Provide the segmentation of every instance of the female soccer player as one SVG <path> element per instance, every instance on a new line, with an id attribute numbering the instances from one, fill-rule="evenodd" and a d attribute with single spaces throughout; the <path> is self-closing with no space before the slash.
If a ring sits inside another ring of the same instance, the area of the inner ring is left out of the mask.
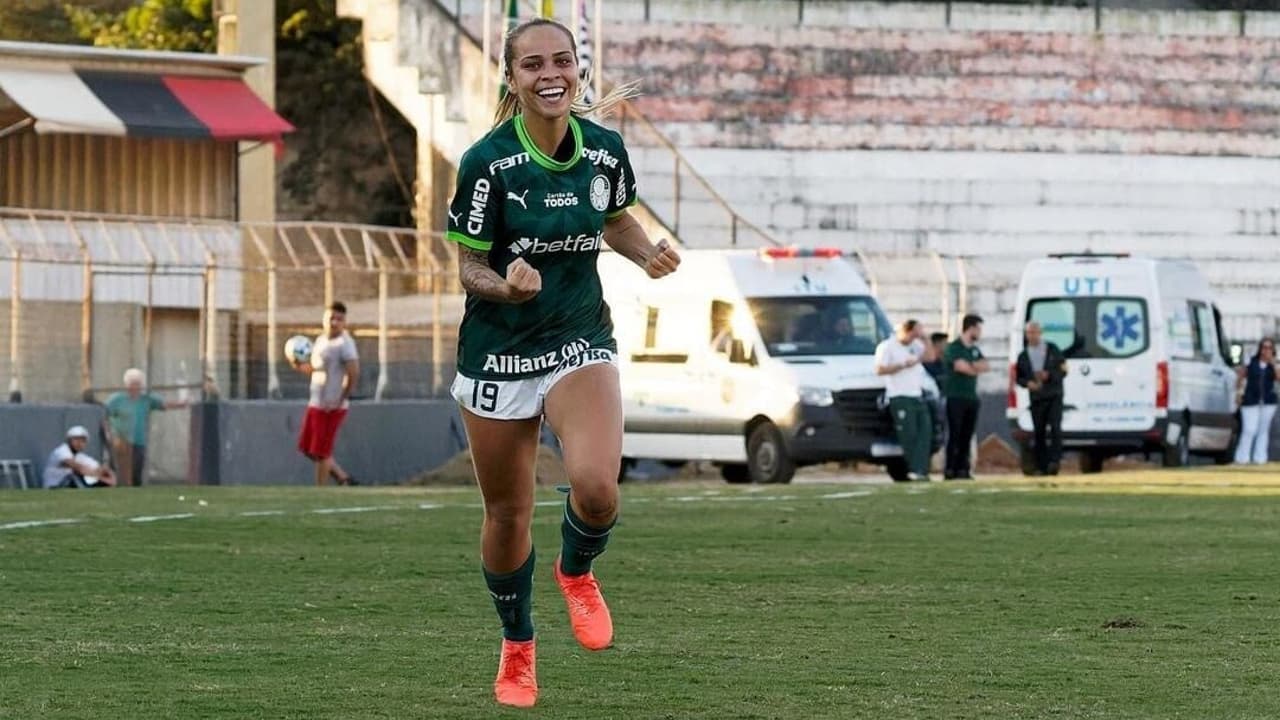
<path id="1" fill-rule="evenodd" d="M 535 462 L 543 415 L 559 437 L 571 488 L 561 525 L 562 545 L 553 573 L 566 601 L 575 638 L 588 650 L 601 650 L 612 644 L 612 621 L 592 569 L 592 560 L 604 551 L 619 509 L 618 479 L 623 421 L 612 325 L 595 264 L 602 241 L 656 279 L 674 271 L 681 259 L 663 240 L 654 246 L 627 209 L 636 201 L 635 179 L 620 135 L 581 117 L 576 47 L 570 30 L 552 20 L 533 19 L 509 32 L 503 51 L 508 92 L 497 112 L 495 128 L 463 154 L 446 237 L 460 244 L 459 275 L 468 296 L 459 332 L 457 374 L 451 393 L 460 404 L 484 506 L 481 546 L 483 573 L 503 626 L 502 652 L 494 690 L 498 703 L 526 707 L 536 703 L 535 645 L 531 611 L 534 553 L 530 531 L 534 504 Z M 633 92 L 625 86 L 591 107 L 592 112 L 605 112 Z"/>

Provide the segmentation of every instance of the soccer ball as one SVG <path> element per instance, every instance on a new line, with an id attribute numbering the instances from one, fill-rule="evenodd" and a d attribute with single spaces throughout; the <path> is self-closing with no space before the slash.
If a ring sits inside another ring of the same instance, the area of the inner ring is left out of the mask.
<path id="1" fill-rule="evenodd" d="M 305 336 L 300 335 L 296 335 L 289 338 L 286 342 L 284 347 L 284 351 L 286 358 L 299 363 L 304 363 L 309 362 L 313 347 L 312 341 Z"/>

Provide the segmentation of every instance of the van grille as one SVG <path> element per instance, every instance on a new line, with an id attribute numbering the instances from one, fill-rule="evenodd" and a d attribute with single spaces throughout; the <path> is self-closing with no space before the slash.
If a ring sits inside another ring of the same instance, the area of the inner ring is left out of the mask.
<path id="1" fill-rule="evenodd" d="M 857 390 L 842 390 L 834 393 L 834 404 L 841 418 L 853 431 L 873 433 L 882 436 L 886 435 L 892 437 L 894 432 L 891 415 L 880 405 L 883 389 L 859 389 Z"/>

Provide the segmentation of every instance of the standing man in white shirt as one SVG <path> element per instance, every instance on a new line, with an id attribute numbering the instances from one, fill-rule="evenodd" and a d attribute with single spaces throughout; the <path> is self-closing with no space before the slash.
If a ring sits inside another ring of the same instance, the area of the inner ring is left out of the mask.
<path id="1" fill-rule="evenodd" d="M 881 342 L 876 349 L 874 361 L 876 374 L 885 377 L 885 389 L 898 440 L 907 463 L 909 479 L 928 481 L 928 476 L 933 422 L 923 396 L 925 372 L 922 361 L 926 351 L 921 335 L 921 325 L 915 320 L 907 320 L 897 327 L 896 335 Z"/>
<path id="2" fill-rule="evenodd" d="M 337 433 L 348 411 L 350 395 L 357 385 L 359 374 L 359 362 L 355 341 L 345 329 L 346 307 L 342 302 L 333 302 L 324 314 L 325 332 L 316 337 L 309 362 L 290 361 L 294 368 L 310 376 L 310 397 L 304 418 L 298 444 L 299 450 L 315 463 L 315 482 L 318 487 L 324 485 L 331 474 L 340 485 L 357 485 L 352 476 L 340 467 L 332 456 Z"/>

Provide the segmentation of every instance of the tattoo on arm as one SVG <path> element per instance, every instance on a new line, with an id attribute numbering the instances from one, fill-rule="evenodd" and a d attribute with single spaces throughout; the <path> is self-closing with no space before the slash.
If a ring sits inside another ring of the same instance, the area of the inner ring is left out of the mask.
<path id="1" fill-rule="evenodd" d="M 638 266 L 643 267 L 648 259 L 653 247 L 644 230 L 635 219 L 627 213 L 614 219 L 607 221 L 604 230 L 604 241 L 614 250 Z"/>
<path id="2" fill-rule="evenodd" d="M 505 279 L 489 266 L 487 252 L 461 246 L 459 254 L 459 276 L 461 285 L 468 293 L 486 300 L 503 303 L 510 303 L 509 287 Z"/>

